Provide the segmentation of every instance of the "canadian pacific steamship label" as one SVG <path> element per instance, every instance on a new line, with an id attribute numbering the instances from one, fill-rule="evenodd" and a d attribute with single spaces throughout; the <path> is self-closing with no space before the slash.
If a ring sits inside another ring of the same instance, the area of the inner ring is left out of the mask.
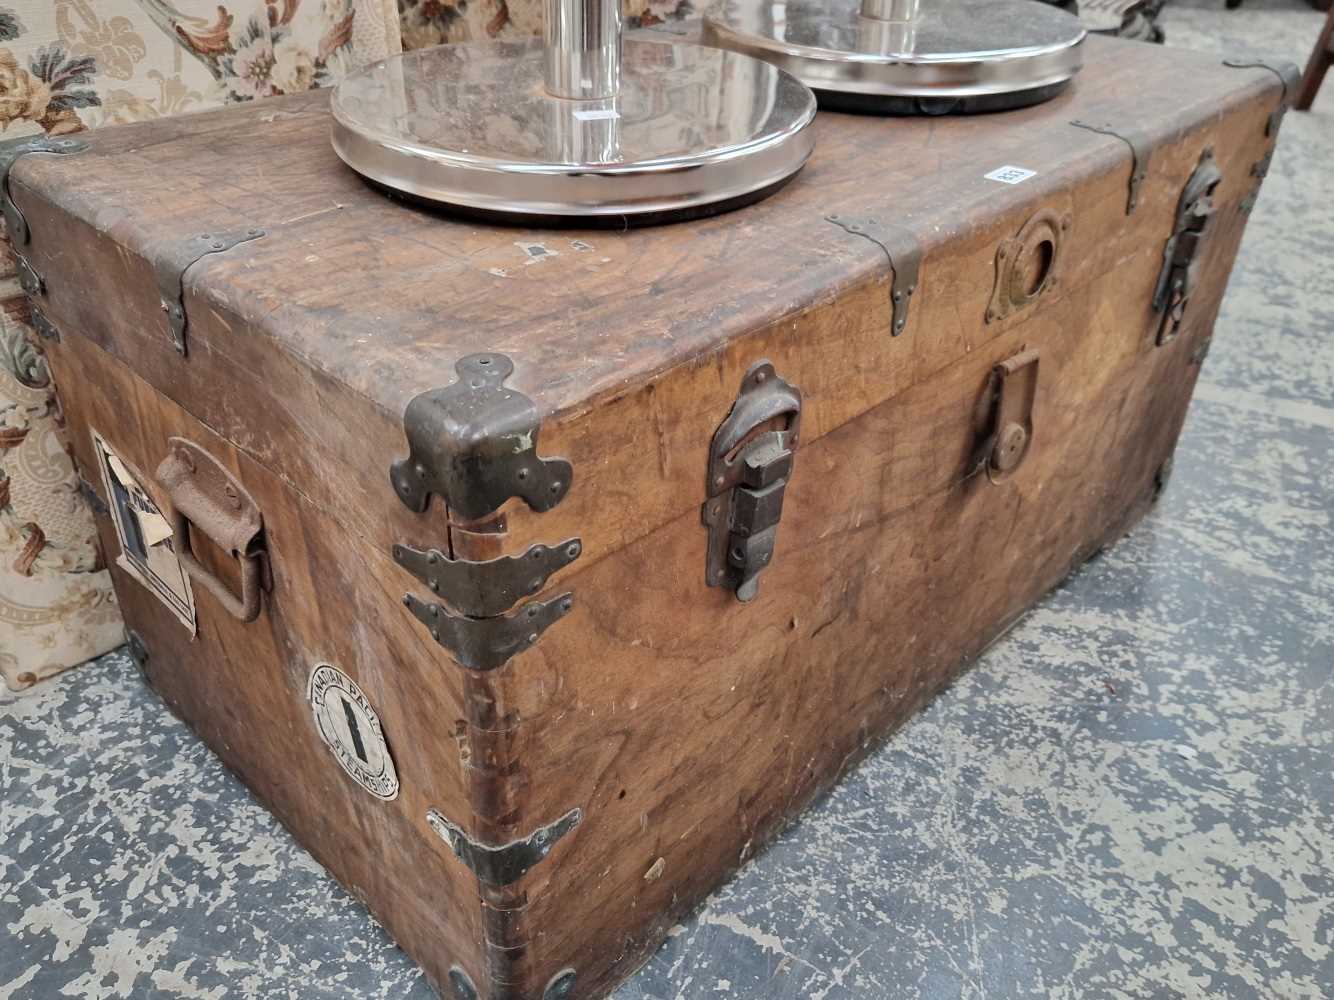
<path id="1" fill-rule="evenodd" d="M 347 774 L 378 799 L 392 800 L 399 794 L 399 782 L 378 716 L 356 683 L 332 665 L 319 664 L 310 675 L 308 695 L 319 733 Z"/>
<path id="2" fill-rule="evenodd" d="M 190 582 L 173 549 L 171 524 L 141 484 L 141 479 L 113 450 L 101 434 L 93 429 L 92 438 L 120 548 L 116 564 L 162 601 L 190 631 L 192 635 L 196 632 L 196 610 Z"/>

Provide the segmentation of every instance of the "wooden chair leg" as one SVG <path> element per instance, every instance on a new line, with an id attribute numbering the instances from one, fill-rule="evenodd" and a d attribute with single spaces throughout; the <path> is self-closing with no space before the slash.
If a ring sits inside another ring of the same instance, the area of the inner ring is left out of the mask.
<path id="1" fill-rule="evenodd" d="M 1319 39 L 1307 65 L 1294 105 L 1295 110 L 1309 110 L 1319 90 L 1329 66 L 1334 59 L 1334 9 L 1330 9 Z"/>

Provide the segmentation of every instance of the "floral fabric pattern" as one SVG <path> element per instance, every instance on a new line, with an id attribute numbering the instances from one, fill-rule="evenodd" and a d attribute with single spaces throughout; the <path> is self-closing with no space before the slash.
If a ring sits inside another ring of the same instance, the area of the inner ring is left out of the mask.
<path id="1" fill-rule="evenodd" d="M 0 139 L 60 134 L 204 109 L 209 106 L 328 86 L 359 64 L 399 51 L 396 0 L 0 0 Z M 98 550 L 95 528 L 65 443 L 59 408 L 39 343 L 27 323 L 28 315 L 7 243 L 0 241 L 0 678 L 15 691 L 119 645 L 123 631 L 110 580 Z"/>
<path id="2" fill-rule="evenodd" d="M 544 0 L 398 0 L 401 23 L 402 46 L 406 51 L 440 44 L 493 38 L 506 39 L 538 35 L 543 31 Z M 697 12 L 693 0 L 624 0 L 626 14 L 631 25 L 645 25 L 690 16 Z"/>
<path id="3" fill-rule="evenodd" d="M 121 642 L 121 620 L 107 574 L 103 571 L 94 525 L 78 488 L 78 478 L 64 444 L 61 422 L 44 357 L 14 317 L 0 312 L 0 638 L 0 674 L 9 688 L 18 690 Z"/>
<path id="4" fill-rule="evenodd" d="M 192 110 L 219 103 L 296 92 L 331 84 L 356 65 L 396 50 L 397 32 L 387 30 L 387 0 L 158 0 L 0 0 L 0 132 L 7 136 L 39 132 L 66 133 L 107 124 Z M 367 23 L 359 34 L 358 19 Z"/>

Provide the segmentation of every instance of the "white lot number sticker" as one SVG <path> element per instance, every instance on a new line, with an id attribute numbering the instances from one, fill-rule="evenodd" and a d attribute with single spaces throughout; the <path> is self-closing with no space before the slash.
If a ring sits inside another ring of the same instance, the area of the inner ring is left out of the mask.
<path id="1" fill-rule="evenodd" d="M 1037 172 L 1025 168 L 1014 166 L 1002 166 L 984 175 L 985 179 L 1013 185 L 1021 183 L 1035 176 Z"/>
<path id="2" fill-rule="evenodd" d="M 384 800 L 395 799 L 399 792 L 399 782 L 378 716 L 354 681 L 332 665 L 320 664 L 311 674 L 308 693 L 318 731 L 347 774 L 373 795 Z"/>
<path id="3" fill-rule="evenodd" d="M 191 584 L 172 548 L 172 527 L 142 485 L 139 477 L 115 453 L 101 434 L 94 429 L 91 434 L 121 552 L 116 557 L 116 564 L 161 600 L 194 635 L 196 629 L 196 616 Z"/>

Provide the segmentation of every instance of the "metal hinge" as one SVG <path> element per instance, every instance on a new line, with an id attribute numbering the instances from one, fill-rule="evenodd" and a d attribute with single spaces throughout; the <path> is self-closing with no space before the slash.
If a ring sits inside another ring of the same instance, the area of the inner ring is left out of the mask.
<path id="1" fill-rule="evenodd" d="M 26 256 L 15 251 L 15 268 L 21 289 L 30 297 L 36 297 L 42 295 L 45 290 L 45 278 L 35 270 Z"/>
<path id="2" fill-rule="evenodd" d="M 1164 248 L 1163 263 L 1152 300 L 1152 308 L 1161 315 L 1155 342 L 1161 346 L 1176 339 L 1188 303 L 1197 283 L 1198 254 L 1215 211 L 1212 196 L 1222 178 L 1211 148 L 1205 148 L 1180 197 L 1173 231 Z"/>
<path id="3" fill-rule="evenodd" d="M 1296 64 L 1286 61 L 1272 63 L 1263 59 L 1250 56 L 1242 56 L 1223 59 L 1223 65 L 1230 68 L 1258 68 L 1270 71 L 1278 77 L 1282 86 L 1282 91 L 1278 105 L 1266 120 L 1266 136 L 1276 135 L 1290 106 L 1289 99 L 1299 84 L 1301 77 L 1301 70 Z"/>
<path id="4" fill-rule="evenodd" d="M 1030 452 L 1034 436 L 1033 415 L 1037 392 L 1040 354 L 1035 350 L 1026 350 L 996 365 L 993 369 L 978 409 L 979 425 L 982 431 L 975 454 L 974 471 L 984 469 L 992 483 L 1001 482 L 1014 474 Z"/>
<path id="5" fill-rule="evenodd" d="M 573 607 L 573 593 L 564 593 L 546 601 L 532 601 L 510 615 L 481 618 L 454 615 L 440 604 L 423 601 L 411 594 L 404 594 L 403 603 L 428 629 L 433 639 L 447 651 L 462 667 L 480 672 L 498 669 L 519 653 L 535 644 L 544 631 L 571 611 Z"/>
<path id="6" fill-rule="evenodd" d="M 1109 124 L 1098 125 L 1076 120 L 1070 123 L 1072 126 L 1120 139 L 1130 148 L 1132 159 L 1126 215 L 1132 215 L 1137 207 L 1140 187 L 1147 175 L 1152 148 L 1145 134 L 1137 130 L 1122 128 L 1118 129 Z"/>
<path id="7" fill-rule="evenodd" d="M 149 650 L 139 633 L 131 629 L 126 629 L 127 652 L 141 672 L 146 668 L 150 658 Z"/>
<path id="8" fill-rule="evenodd" d="M 1267 176 L 1272 163 L 1273 155 L 1272 149 L 1251 167 L 1250 175 L 1256 179 L 1252 189 L 1239 203 L 1239 209 L 1244 214 L 1249 214 L 1253 209 L 1258 197 L 1263 181 Z"/>
<path id="9" fill-rule="evenodd" d="M 203 233 L 166 244 L 153 254 L 153 268 L 159 291 L 162 311 L 166 314 L 173 345 L 182 356 L 186 356 L 188 351 L 186 334 L 188 323 L 184 302 L 184 284 L 186 273 L 194 263 L 206 256 L 225 252 L 238 245 L 266 236 L 266 231 L 260 228 L 250 228 L 243 230 Z"/>
<path id="10" fill-rule="evenodd" d="M 77 153 L 87 149 L 88 143 L 82 140 L 67 138 L 37 137 L 10 142 L 0 145 L 0 211 L 5 221 L 10 242 L 16 249 L 29 243 L 31 239 L 31 234 L 27 221 L 12 198 L 9 183 L 9 177 L 13 166 L 19 157 L 32 153 L 59 154 Z"/>
<path id="11" fill-rule="evenodd" d="M 43 339 L 58 342 L 60 341 L 60 334 L 58 328 L 34 305 L 30 310 L 29 326 Z"/>
<path id="12" fill-rule="evenodd" d="M 427 821 L 433 831 L 447 843 L 455 855 L 483 882 L 494 887 L 508 886 L 517 881 L 533 867 L 547 857 L 557 842 L 576 827 L 582 821 L 582 810 L 576 807 L 554 822 L 537 830 L 526 838 L 496 847 L 475 841 L 463 830 L 434 809 L 428 812 Z"/>
<path id="13" fill-rule="evenodd" d="M 513 496 L 522 497 L 533 510 L 546 511 L 558 504 L 568 492 L 572 477 L 571 463 L 559 458 L 543 459 L 536 454 L 540 423 L 536 406 L 526 395 L 502 385 L 515 369 L 512 360 L 503 354 L 487 353 L 465 356 L 454 365 L 459 379 L 448 387 L 423 392 L 411 400 L 404 413 L 404 426 L 409 448 L 409 458 L 392 463 L 391 483 L 404 505 L 417 512 L 425 511 L 432 493 L 441 497 L 457 520 L 472 521 L 491 515 Z"/>
<path id="14" fill-rule="evenodd" d="M 419 550 L 404 544 L 396 544 L 393 548 L 394 559 L 462 614 L 475 617 L 490 617 L 499 615 L 511 608 L 520 598 L 538 593 L 552 574 L 574 561 L 582 552 L 581 539 L 574 538 L 554 547 L 534 545 L 520 556 L 506 556 L 481 562 L 451 558 L 437 549 Z"/>
<path id="15" fill-rule="evenodd" d="M 78 481 L 78 491 L 94 515 L 105 516 L 110 513 L 110 509 L 92 485 L 87 480 L 80 477 Z"/>
<path id="16" fill-rule="evenodd" d="M 702 519 L 709 533 L 706 557 L 706 585 L 734 589 L 738 600 L 746 602 L 757 596 L 759 575 L 772 561 L 787 482 L 793 467 L 793 453 L 799 441 L 802 393 L 778 376 L 769 361 L 760 361 L 751 367 L 742 382 L 738 398 L 712 439 Z"/>
<path id="17" fill-rule="evenodd" d="M 891 336 L 899 336 L 906 326 L 912 296 L 917 286 L 922 255 L 920 243 L 912 232 L 902 227 L 886 225 L 871 217 L 831 215 L 825 219 L 851 234 L 860 236 L 878 245 L 887 256 L 893 275 L 891 287 Z"/>

